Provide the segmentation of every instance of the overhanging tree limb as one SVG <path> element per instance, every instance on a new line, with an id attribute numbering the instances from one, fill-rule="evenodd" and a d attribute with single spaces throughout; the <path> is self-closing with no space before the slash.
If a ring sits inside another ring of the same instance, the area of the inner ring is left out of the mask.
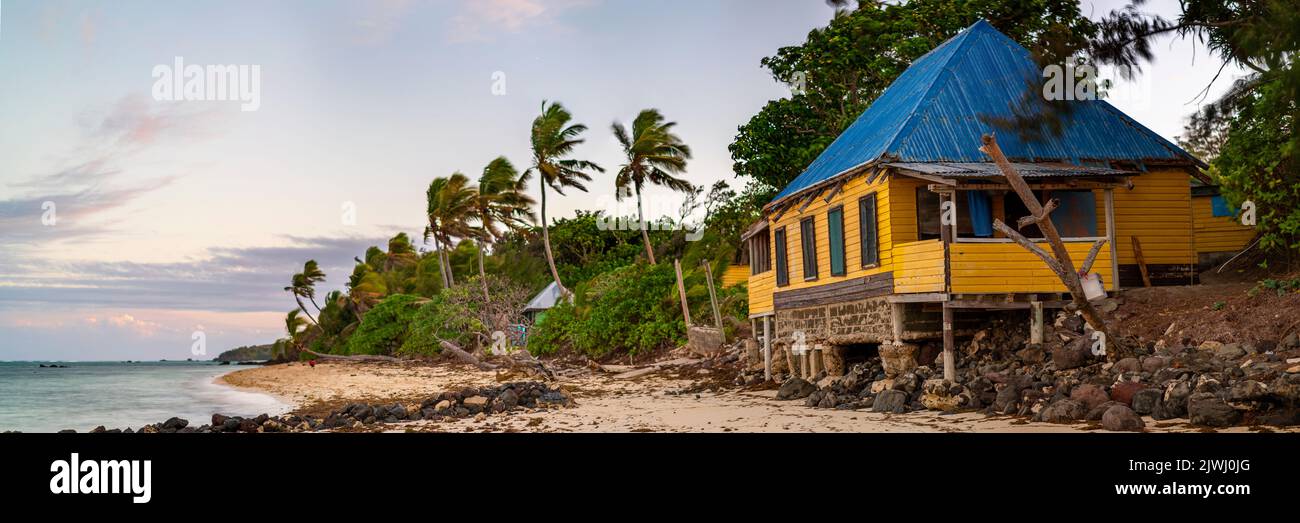
<path id="1" fill-rule="evenodd" d="M 1046 218 L 1050 209 L 1045 210 L 1021 175 L 1014 169 L 1001 150 L 993 134 L 987 134 L 982 137 L 982 146 L 980 150 L 992 159 L 1032 215 L 1050 246 L 1057 265 L 1048 264 L 1059 277 L 1071 294 L 1074 304 L 1085 320 L 1094 330 L 1103 333 L 1110 350 L 1106 351 L 1109 360 L 1115 361 L 1122 356 L 1123 350 L 1100 315 L 1087 299 L 1079 275 L 1076 271 L 1067 249 L 1052 220 Z M 1011 229 L 1002 223 L 1000 230 L 1015 240 L 1023 246 L 1034 245 L 1017 233 L 1011 234 Z M 1034 246 L 1031 251 L 1046 261 L 1041 249 Z M 995 222 L 994 227 L 998 226 L 1001 222 Z"/>

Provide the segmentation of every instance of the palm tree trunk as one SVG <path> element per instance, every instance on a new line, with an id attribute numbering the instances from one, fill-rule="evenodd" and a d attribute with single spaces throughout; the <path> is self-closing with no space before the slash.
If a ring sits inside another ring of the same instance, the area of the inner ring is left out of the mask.
<path id="1" fill-rule="evenodd" d="M 319 323 L 316 320 L 308 311 L 301 300 L 301 296 L 295 293 L 295 299 L 300 308 L 305 315 L 315 324 L 319 327 Z"/>
<path id="2" fill-rule="evenodd" d="M 641 192 L 639 184 L 636 189 L 638 221 L 647 255 L 650 264 L 655 265 L 656 261 L 649 237 L 648 232 L 648 225 L 645 220 L 643 214 Z"/>
<path id="3" fill-rule="evenodd" d="M 541 180 L 541 188 L 540 211 L 545 255 L 554 281 L 559 289 L 562 296 L 566 296 L 570 293 L 561 282 L 554 260 L 549 238 L 549 226 L 546 213 L 546 185 L 544 180 Z M 539 175 L 539 180 L 543 177 Z"/>
<path id="4" fill-rule="evenodd" d="M 314 297 L 309 297 L 309 300 L 318 311 L 318 314 L 322 310 L 318 304 L 314 301 Z"/>
<path id="5" fill-rule="evenodd" d="M 478 242 L 478 267 L 484 300 L 485 308 L 490 300 L 488 286 L 484 266 L 484 246 L 481 240 Z"/>
<path id="6" fill-rule="evenodd" d="M 446 265 L 446 275 L 448 287 L 454 286 L 455 284 L 454 274 L 450 258 L 453 247 L 452 247 L 449 241 L 444 250 L 444 257 Z"/>

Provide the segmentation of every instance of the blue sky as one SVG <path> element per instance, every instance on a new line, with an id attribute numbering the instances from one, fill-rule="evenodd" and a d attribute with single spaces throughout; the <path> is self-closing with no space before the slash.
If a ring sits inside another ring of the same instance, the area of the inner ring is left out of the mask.
<path id="1" fill-rule="evenodd" d="M 417 236 L 423 225 L 423 191 L 430 179 L 459 170 L 473 175 L 498 154 L 526 164 L 528 125 L 544 99 L 559 100 L 592 129 L 580 154 L 610 168 L 618 164 L 619 150 L 607 128 L 613 120 L 630 121 L 641 108 L 656 107 L 679 124 L 679 133 L 696 151 L 687 176 L 699 186 L 732 179 L 728 147 L 737 129 L 768 100 L 789 94 L 760 68 L 759 61 L 825 23 L 832 13 L 822 0 L 431 0 L 232 2 L 0 1 L 0 334 L 0 359 L 181 359 L 190 356 L 193 331 L 205 332 L 210 356 L 232 346 L 273 341 L 293 300 L 279 289 L 306 258 L 317 258 L 331 276 L 328 287 L 340 287 L 355 255 L 402 230 Z M 1191 42 L 1171 41 L 1157 48 L 1157 63 L 1146 70 L 1139 99 L 1115 104 L 1166 137 L 1174 138 L 1195 106 L 1187 104 L 1214 74 L 1213 60 Z M 189 64 L 256 64 L 261 72 L 260 108 L 246 113 L 233 101 L 171 102 L 152 99 L 153 68 L 179 56 Z M 591 193 L 551 199 L 551 216 L 564 216 L 612 194 L 612 178 L 595 182 Z M 1098 16 L 1123 3 L 1109 0 L 1084 3 L 1084 12 Z M 652 190 L 651 204 L 674 209 L 681 197 Z M 41 224 L 45 201 L 56 202 L 56 225 Z M 356 205 L 356 224 L 341 221 L 344 202 Z M 1178 4 L 1164 0 L 1149 8 L 1171 14 Z M 504 74 L 505 95 L 492 92 L 496 73 Z M 1228 87 L 1231 69 L 1211 92 Z"/>

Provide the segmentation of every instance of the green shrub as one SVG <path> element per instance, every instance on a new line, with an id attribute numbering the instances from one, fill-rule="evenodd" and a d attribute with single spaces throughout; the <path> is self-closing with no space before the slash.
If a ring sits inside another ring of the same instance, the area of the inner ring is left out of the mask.
<path id="1" fill-rule="evenodd" d="M 568 348 L 597 359 L 612 353 L 638 354 L 682 343 L 685 339 L 685 331 L 676 300 L 674 271 L 669 264 L 650 265 L 636 264 L 615 269 L 599 275 L 577 289 L 575 304 L 562 303 L 550 309 L 529 336 L 529 350 L 535 354 L 550 354 Z"/>
<path id="2" fill-rule="evenodd" d="M 397 349 L 396 354 L 407 356 L 430 356 L 438 354 L 441 350 L 440 341 L 444 340 L 452 342 L 464 347 L 475 342 L 475 335 L 488 330 L 478 318 L 478 308 L 482 300 L 476 277 L 461 285 L 442 291 L 417 310 L 410 323 L 407 335 L 401 346 Z"/>
<path id="3" fill-rule="evenodd" d="M 351 355 L 392 355 L 405 341 L 409 327 L 413 322 L 424 299 L 410 295 L 398 294 L 387 297 L 366 313 L 353 334 L 347 340 L 344 353 Z"/>

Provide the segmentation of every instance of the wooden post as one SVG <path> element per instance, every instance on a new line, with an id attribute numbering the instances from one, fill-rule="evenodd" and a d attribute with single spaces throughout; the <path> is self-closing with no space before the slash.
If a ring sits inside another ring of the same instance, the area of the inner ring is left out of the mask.
<path id="1" fill-rule="evenodd" d="M 765 381 L 771 381 L 772 377 L 772 356 L 771 351 L 772 347 L 771 338 L 771 316 L 765 316 L 761 318 L 763 325 L 763 345 L 764 359 Z"/>
<path id="2" fill-rule="evenodd" d="M 1030 341 L 1033 344 L 1042 344 L 1044 341 L 1044 322 L 1043 305 L 1041 301 L 1032 301 L 1030 304 L 1031 322 Z"/>
<path id="3" fill-rule="evenodd" d="M 1104 201 L 1107 239 L 1109 244 L 1112 264 L 1111 265 L 1111 275 L 1113 288 L 1116 293 L 1120 290 L 1119 267 L 1119 259 L 1117 251 L 1114 205 L 1114 196 L 1113 189 L 1108 188 L 1104 190 Z"/>
<path id="4" fill-rule="evenodd" d="M 904 317 L 905 307 L 905 303 L 893 303 L 891 316 L 892 322 L 892 331 L 894 344 L 901 344 L 905 325 Z"/>
<path id="5" fill-rule="evenodd" d="M 725 330 L 722 321 L 722 317 L 717 300 L 712 273 L 711 266 L 708 260 L 704 260 L 703 263 L 706 273 L 706 280 L 709 292 L 712 311 L 716 327 L 718 328 L 723 345 L 726 341 Z"/>
<path id="6" fill-rule="evenodd" d="M 951 382 L 955 381 L 955 344 L 953 326 L 953 312 L 946 301 L 942 308 L 943 355 L 944 375 L 944 379 Z"/>
<path id="7" fill-rule="evenodd" d="M 692 325 L 688 303 L 684 286 L 684 281 L 680 265 L 680 261 L 678 259 L 674 259 L 674 265 L 679 293 L 680 300 L 683 311 L 684 319 L 686 327 L 689 329 Z"/>
<path id="8" fill-rule="evenodd" d="M 1137 236 L 1131 236 L 1131 240 L 1134 253 L 1143 281 L 1144 287 L 1151 287 L 1152 285 L 1141 248 L 1140 242 Z"/>

